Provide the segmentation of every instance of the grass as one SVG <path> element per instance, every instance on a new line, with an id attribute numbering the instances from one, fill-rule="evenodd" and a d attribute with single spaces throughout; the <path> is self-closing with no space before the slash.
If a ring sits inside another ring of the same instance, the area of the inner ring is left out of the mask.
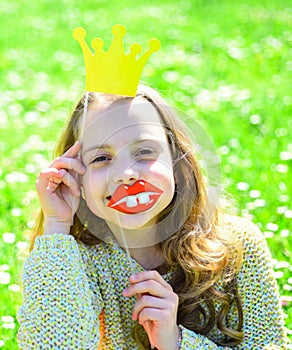
<path id="1" fill-rule="evenodd" d="M 287 0 L 206 1 L 200 0 L 164 1 L 138 1 L 134 6 L 132 1 L 58 0 L 30 2 L 19 0 L 12 2 L 1 2 L 0 43 L 1 92 L 0 107 L 0 149 L 2 154 L 0 172 L 1 253 L 0 260 L 0 347 L 11 350 L 17 349 L 16 336 L 18 327 L 16 313 L 21 303 L 21 268 L 26 255 L 27 233 L 34 219 L 38 204 L 34 184 L 37 173 L 50 160 L 54 144 L 69 113 L 84 87 L 84 66 L 79 47 L 70 34 L 79 25 L 86 27 L 89 42 L 96 35 L 101 35 L 107 44 L 111 37 L 110 29 L 113 24 L 122 23 L 127 27 L 126 46 L 137 40 L 146 48 L 149 37 L 158 37 L 163 45 L 161 51 L 154 55 L 144 71 L 143 80 L 161 91 L 171 104 L 188 115 L 187 123 L 192 129 L 198 121 L 210 136 L 221 159 L 222 178 L 224 185 L 238 205 L 232 211 L 250 218 L 259 225 L 267 239 L 274 261 L 275 270 L 285 314 L 285 322 L 291 338 L 292 320 L 291 290 L 292 286 L 291 180 L 292 144 L 291 92 L 292 64 L 292 8 Z"/>

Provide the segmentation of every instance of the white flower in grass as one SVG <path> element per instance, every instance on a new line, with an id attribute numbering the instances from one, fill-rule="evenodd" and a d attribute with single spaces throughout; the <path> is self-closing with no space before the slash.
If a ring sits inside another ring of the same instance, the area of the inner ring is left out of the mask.
<path id="1" fill-rule="evenodd" d="M 278 225 L 273 223 L 267 223 L 267 224 L 266 226 L 268 230 L 275 232 L 278 230 Z"/>
<path id="2" fill-rule="evenodd" d="M 237 183 L 237 189 L 243 191 L 247 191 L 249 188 L 249 184 L 245 182 L 241 182 Z"/>
<path id="3" fill-rule="evenodd" d="M 264 231 L 263 234 L 265 238 L 273 238 L 274 236 L 274 232 L 270 231 Z"/>
<path id="4" fill-rule="evenodd" d="M 14 172 L 10 173 L 5 176 L 5 180 L 9 183 L 25 183 L 29 181 L 29 177 L 24 173 L 18 172 Z"/>
<path id="5" fill-rule="evenodd" d="M 255 206 L 258 207 L 264 207 L 266 205 L 266 201 L 263 199 L 256 199 L 255 202 Z"/>
<path id="6" fill-rule="evenodd" d="M 9 284 L 10 282 L 10 273 L 8 272 L 0 272 L 0 284 Z"/>
<path id="7" fill-rule="evenodd" d="M 292 152 L 288 151 L 284 151 L 280 153 L 280 159 L 285 161 L 287 160 L 291 160 L 292 158 Z"/>
<path id="8" fill-rule="evenodd" d="M 20 286 L 16 284 L 12 284 L 8 286 L 8 290 L 14 292 L 20 292 L 21 290 Z"/>
<path id="9" fill-rule="evenodd" d="M 6 264 L 2 264 L 1 266 L 0 264 L 0 271 L 6 271 L 10 269 L 10 266 Z"/>
<path id="10" fill-rule="evenodd" d="M 284 214 L 288 208 L 287 206 L 280 206 L 278 207 L 277 208 L 277 213 L 280 214 Z"/>
<path id="11" fill-rule="evenodd" d="M 277 269 L 284 269 L 289 268 L 290 265 L 289 262 L 285 261 L 280 261 L 276 260 L 274 264 L 274 268 Z"/>
<path id="12" fill-rule="evenodd" d="M 249 119 L 251 124 L 256 125 L 260 123 L 261 122 L 261 118 L 260 115 L 256 114 L 252 114 L 254 115 L 251 115 Z"/>
<path id="13" fill-rule="evenodd" d="M 282 271 L 275 271 L 274 273 L 274 277 L 277 279 L 279 279 L 283 277 L 284 276 L 284 272 Z"/>
<path id="14" fill-rule="evenodd" d="M 288 202 L 289 200 L 289 196 L 287 195 L 280 195 L 278 198 L 280 202 Z"/>
<path id="15" fill-rule="evenodd" d="M 13 208 L 11 211 L 12 216 L 17 217 L 21 216 L 22 214 L 22 209 L 18 208 Z"/>
<path id="16" fill-rule="evenodd" d="M 261 192 L 257 190 L 251 190 L 249 194 L 251 198 L 259 198 L 261 194 Z"/>
<path id="17" fill-rule="evenodd" d="M 28 243 L 27 242 L 23 242 L 21 241 L 16 243 L 17 248 L 21 250 L 25 250 L 28 246 Z"/>
<path id="18" fill-rule="evenodd" d="M 282 231 L 281 229 L 280 236 L 284 238 L 289 236 L 290 232 L 288 229 L 283 229 Z"/>
<path id="19" fill-rule="evenodd" d="M 288 171 L 288 166 L 283 164 L 278 164 L 276 167 L 276 171 L 280 173 L 287 173 Z"/>
<path id="20" fill-rule="evenodd" d="M 11 316 L 2 316 L 1 319 L 2 322 L 9 323 L 14 323 L 14 318 Z"/>
<path id="21" fill-rule="evenodd" d="M 3 323 L 2 326 L 3 328 L 8 329 L 14 329 L 15 327 L 15 323 Z"/>
<path id="22" fill-rule="evenodd" d="M 6 232 L 7 233 L 3 233 L 2 238 L 5 243 L 7 243 L 11 244 L 15 242 L 16 235 L 14 233 Z"/>

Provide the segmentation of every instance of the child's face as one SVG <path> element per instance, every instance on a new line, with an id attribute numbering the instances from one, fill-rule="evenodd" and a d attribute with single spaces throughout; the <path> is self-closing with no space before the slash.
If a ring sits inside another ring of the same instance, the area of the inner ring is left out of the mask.
<path id="1" fill-rule="evenodd" d="M 124 228 L 133 229 L 143 228 L 155 224 L 158 214 L 166 208 L 173 198 L 175 186 L 173 172 L 172 159 L 165 132 L 156 109 L 149 102 L 136 98 L 130 103 L 123 102 L 111 109 L 103 110 L 99 107 L 90 107 L 82 136 L 82 159 L 87 169 L 86 173 L 82 178 L 83 189 L 87 205 L 94 214 L 108 221 Z"/>

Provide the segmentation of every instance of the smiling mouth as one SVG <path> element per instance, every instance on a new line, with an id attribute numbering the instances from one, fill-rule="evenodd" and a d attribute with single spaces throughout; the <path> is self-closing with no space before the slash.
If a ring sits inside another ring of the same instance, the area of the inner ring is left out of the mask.
<path id="1" fill-rule="evenodd" d="M 157 201 L 160 196 L 163 192 L 162 190 L 144 180 L 137 180 L 132 186 L 126 185 L 120 185 L 115 192 L 111 198 L 107 206 L 114 209 L 127 214 L 133 214 L 145 211 L 151 208 Z"/>

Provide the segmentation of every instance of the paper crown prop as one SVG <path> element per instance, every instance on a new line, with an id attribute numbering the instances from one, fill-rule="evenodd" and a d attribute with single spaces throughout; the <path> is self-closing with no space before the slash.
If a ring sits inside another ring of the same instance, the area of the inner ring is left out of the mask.
<path id="1" fill-rule="evenodd" d="M 91 45 L 94 51 L 93 54 L 85 41 L 86 31 L 82 27 L 76 28 L 73 32 L 73 36 L 79 43 L 83 52 L 86 69 L 86 91 L 131 96 L 135 96 L 142 71 L 150 55 L 154 52 L 160 50 L 160 41 L 152 38 L 149 42 L 149 49 L 138 58 L 136 56 L 140 53 L 142 48 L 140 44 L 134 43 L 130 49 L 130 53 L 124 54 L 123 39 L 126 33 L 126 28 L 118 24 L 112 27 L 113 40 L 107 52 L 103 51 L 103 40 L 99 38 L 93 39 Z"/>

